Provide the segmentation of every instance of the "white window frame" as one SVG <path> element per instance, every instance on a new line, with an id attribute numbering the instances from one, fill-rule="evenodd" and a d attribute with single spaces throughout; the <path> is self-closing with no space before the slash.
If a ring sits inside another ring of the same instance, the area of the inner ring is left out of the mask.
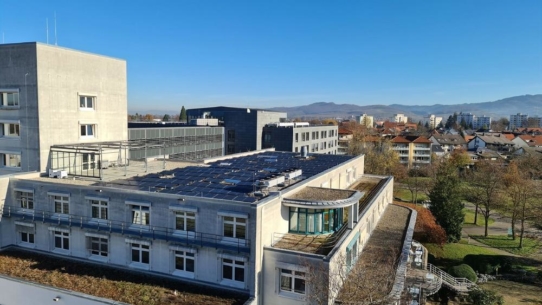
<path id="1" fill-rule="evenodd" d="M 91 206 L 91 218 L 94 220 L 102 221 L 106 221 L 108 220 L 109 212 L 108 207 L 109 207 L 108 203 L 109 203 L 107 199 L 91 198 L 87 198 L 87 199 Z M 95 214 L 95 211 L 97 211 L 97 214 Z"/>
<path id="2" fill-rule="evenodd" d="M 0 124 L 4 125 L 2 127 L 2 136 L 8 138 L 20 138 L 20 123 L 16 122 L 5 122 Z M 12 126 L 13 128 L 13 133 L 12 130 Z"/>
<path id="3" fill-rule="evenodd" d="M 242 258 L 238 258 L 226 256 L 221 257 L 220 272 L 221 280 L 221 284 L 224 285 L 241 288 L 245 288 L 247 276 L 247 271 L 246 260 Z M 242 269 L 243 275 L 243 281 L 236 280 L 236 269 Z M 231 268 L 231 278 L 225 278 L 224 270 L 225 266 Z"/>
<path id="4" fill-rule="evenodd" d="M 69 251 L 70 249 L 70 233 L 68 232 L 63 231 L 53 230 L 53 248 L 57 251 Z M 59 238 L 60 242 L 60 247 L 57 247 L 57 238 Z"/>
<path id="5" fill-rule="evenodd" d="M 278 268 L 279 272 L 279 294 L 290 297 L 304 297 L 307 293 L 307 283 L 306 272 L 303 271 L 293 270 L 285 268 Z M 295 287 L 297 281 L 303 281 L 303 291 L 296 291 Z M 287 280 L 285 279 L 289 279 L 289 283 L 284 283 L 290 287 L 285 287 L 286 285 L 283 285 L 283 280 Z"/>
<path id="6" fill-rule="evenodd" d="M 221 215 L 222 219 L 222 236 L 227 239 L 236 240 L 234 241 L 241 240 L 246 240 L 248 231 L 248 216 L 230 215 Z M 244 236 L 242 237 L 237 236 L 237 227 L 244 227 Z M 226 236 L 226 225 L 232 225 L 232 236 Z M 238 222 L 241 220 L 242 218 L 243 222 Z"/>
<path id="7" fill-rule="evenodd" d="M 34 208 L 34 195 L 33 191 L 19 190 L 15 190 L 15 197 L 19 207 L 22 209 L 27 210 L 33 210 Z"/>
<path id="8" fill-rule="evenodd" d="M 18 89 L 0 89 L 0 107 L 19 107 L 20 105 L 20 94 Z M 11 105 L 8 104 L 8 95 L 12 95 L 16 97 L 16 101 Z"/>
<path id="9" fill-rule="evenodd" d="M 79 133 L 80 137 L 83 138 L 95 138 L 96 136 L 96 124 L 80 124 Z M 90 129 L 92 134 L 89 134 L 89 131 Z"/>
<path id="10" fill-rule="evenodd" d="M 131 204 L 130 205 L 130 220 L 131 226 L 144 227 L 150 227 L 150 206 L 145 205 Z"/>
<path id="11" fill-rule="evenodd" d="M 2 167 L 8 168 L 19 169 L 21 168 L 21 155 L 16 153 L 11 153 L 7 152 L 9 153 L 0 153 L 1 160 L 2 164 Z M 16 166 L 12 166 L 11 160 L 14 159 L 15 159 L 17 165 Z"/>
<path id="12" fill-rule="evenodd" d="M 196 270 L 196 252 L 191 249 L 185 249 L 180 248 L 172 250 L 173 256 L 173 275 L 190 278 L 194 278 Z M 193 267 L 193 271 L 186 270 L 187 260 L 192 260 Z M 184 269 L 177 269 L 177 259 L 181 259 L 183 263 Z"/>
<path id="13" fill-rule="evenodd" d="M 82 170 L 87 170 L 96 169 L 96 155 L 93 153 L 83 153 L 82 156 L 81 161 L 82 159 Z"/>
<path id="14" fill-rule="evenodd" d="M 180 233 L 188 233 L 195 234 L 197 225 L 196 220 L 197 213 L 195 211 L 181 210 L 176 210 L 175 212 L 174 210 L 175 224 L 175 231 L 179 232 Z M 193 220 L 193 227 L 192 229 L 188 227 L 188 220 Z M 183 224 L 182 228 L 178 226 L 178 220 L 182 220 Z"/>
<path id="15" fill-rule="evenodd" d="M 96 108 L 96 96 L 85 94 L 80 94 L 78 95 L 79 99 L 78 101 L 80 110 L 95 110 Z M 89 108 L 89 101 L 91 105 Z M 84 101 L 81 100 L 84 99 Z"/>
<path id="16" fill-rule="evenodd" d="M 151 255 L 151 251 L 150 253 L 151 248 L 150 244 L 142 243 L 133 241 L 129 243 L 130 252 L 129 250 L 130 260 L 130 267 L 133 267 L 143 269 L 150 269 Z M 144 262 L 143 253 L 147 251 L 148 262 L 146 263 Z M 134 251 L 137 251 L 138 255 L 138 260 L 134 262 Z"/>
<path id="17" fill-rule="evenodd" d="M 35 246 L 35 225 L 36 224 L 17 221 L 15 221 L 15 227 L 17 235 L 17 242 L 19 246 L 34 248 Z"/>
<path id="18" fill-rule="evenodd" d="M 107 259 L 109 256 L 109 240 L 110 239 L 105 236 L 86 236 L 88 244 L 88 249 L 87 249 L 91 258 L 95 258 L 103 260 L 103 259 Z M 105 245 L 105 250 L 101 247 Z M 95 250 L 95 245 L 97 246 Z"/>
<path id="19" fill-rule="evenodd" d="M 63 214 L 64 215 L 68 215 L 70 210 L 70 196 L 66 195 L 54 194 L 49 194 L 53 207 L 53 210 L 55 214 L 59 215 Z M 57 207 L 57 203 L 60 208 L 58 211 Z"/>

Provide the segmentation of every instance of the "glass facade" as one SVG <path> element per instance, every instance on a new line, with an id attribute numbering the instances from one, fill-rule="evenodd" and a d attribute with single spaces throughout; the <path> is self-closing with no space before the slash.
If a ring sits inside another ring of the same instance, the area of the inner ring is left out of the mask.
<path id="1" fill-rule="evenodd" d="M 296 208 L 290 207 L 289 232 L 307 234 L 322 234 L 335 232 L 343 226 L 343 208 L 335 209 L 314 209 Z"/>

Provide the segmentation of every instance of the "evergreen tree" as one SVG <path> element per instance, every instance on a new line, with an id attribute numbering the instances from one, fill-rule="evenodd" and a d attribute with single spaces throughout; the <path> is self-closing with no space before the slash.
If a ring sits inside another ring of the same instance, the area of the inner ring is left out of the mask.
<path id="1" fill-rule="evenodd" d="M 455 122 L 452 115 L 450 115 L 447 120 L 445 124 L 445 128 L 448 129 L 453 127 L 451 126 L 453 126 Z"/>
<path id="2" fill-rule="evenodd" d="M 165 114 L 162 120 L 162 121 L 166 122 L 170 121 L 170 116 L 167 114 Z"/>
<path id="3" fill-rule="evenodd" d="M 464 219 L 464 214 L 462 210 L 464 206 L 461 200 L 461 196 L 460 181 L 457 173 L 457 169 L 452 162 L 445 162 L 440 165 L 438 169 L 434 186 L 429 195 L 431 201 L 430 210 L 435 217 L 438 224 L 446 231 L 448 238 L 448 242 L 456 242 L 460 240 L 462 227 Z"/>
<path id="4" fill-rule="evenodd" d="M 460 126 L 464 129 L 468 128 L 467 127 L 467 124 L 464 118 L 462 118 L 460 124 Z"/>
<path id="5" fill-rule="evenodd" d="M 425 122 L 424 128 L 425 127 L 427 129 L 429 129 L 430 128 L 429 123 L 430 122 Z"/>
<path id="6" fill-rule="evenodd" d="M 180 113 L 179 120 L 181 122 L 187 122 L 187 117 L 186 110 L 184 106 L 183 105 Z"/>

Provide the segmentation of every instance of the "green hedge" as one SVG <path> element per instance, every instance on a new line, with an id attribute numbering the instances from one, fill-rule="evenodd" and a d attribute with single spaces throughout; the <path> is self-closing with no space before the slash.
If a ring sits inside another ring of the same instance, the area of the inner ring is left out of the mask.
<path id="1" fill-rule="evenodd" d="M 477 276 L 475 272 L 472 267 L 466 264 L 460 264 L 462 265 L 455 266 L 450 268 L 449 273 L 453 276 L 459 278 L 466 278 L 471 281 L 475 283 L 476 283 L 477 279 Z"/>
<path id="2" fill-rule="evenodd" d="M 485 274 L 494 274 L 496 265 L 499 267 L 499 272 L 510 272 L 513 267 L 513 263 L 511 257 L 507 256 L 499 255 L 466 255 L 463 260 L 464 263 L 467 264 L 480 273 Z"/>

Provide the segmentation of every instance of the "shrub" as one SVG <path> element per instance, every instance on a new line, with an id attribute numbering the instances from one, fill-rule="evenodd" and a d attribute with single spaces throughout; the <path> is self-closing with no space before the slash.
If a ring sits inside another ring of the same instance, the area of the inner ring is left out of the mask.
<path id="1" fill-rule="evenodd" d="M 450 268 L 449 272 L 452 276 L 460 278 L 466 278 L 471 281 L 475 283 L 476 283 L 477 279 L 477 276 L 475 272 L 472 267 L 466 264 L 460 264 L 462 265 L 455 266 Z"/>
<path id="2" fill-rule="evenodd" d="M 509 256 L 499 255 L 475 255 L 469 254 L 464 257 L 463 262 L 467 264 L 480 273 L 489 274 L 494 274 L 495 268 L 497 266 L 499 266 L 499 272 L 507 272 L 511 271 L 513 266 L 511 258 Z"/>
<path id="3" fill-rule="evenodd" d="M 481 288 L 478 287 L 468 292 L 468 296 L 469 300 L 474 304 L 479 305 L 503 305 L 504 303 L 503 297 L 499 295 L 492 291 L 485 290 Z"/>
<path id="4" fill-rule="evenodd" d="M 417 211 L 417 215 L 414 233 L 413 238 L 418 241 L 424 243 L 433 243 L 437 244 L 442 245 L 446 242 L 447 238 L 446 233 L 442 227 L 436 223 L 436 219 L 429 210 L 423 207 L 412 204 L 402 203 L 398 205 L 402 205 Z"/>

